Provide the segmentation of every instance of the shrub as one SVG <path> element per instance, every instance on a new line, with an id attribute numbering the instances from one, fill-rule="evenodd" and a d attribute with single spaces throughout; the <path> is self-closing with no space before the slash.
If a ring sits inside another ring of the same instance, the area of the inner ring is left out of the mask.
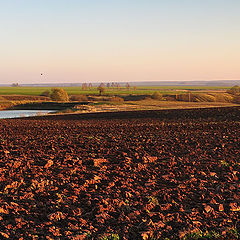
<path id="1" fill-rule="evenodd" d="M 125 100 L 123 98 L 119 97 L 110 97 L 108 100 L 112 102 L 122 102 Z"/>
<path id="2" fill-rule="evenodd" d="M 64 89 L 60 88 L 52 88 L 50 96 L 53 101 L 69 101 L 69 97 L 67 93 Z"/>
<path id="3" fill-rule="evenodd" d="M 231 89 L 227 90 L 227 93 L 229 93 L 233 95 L 237 95 L 240 94 L 240 87 L 237 85 L 233 86 Z"/>
<path id="4" fill-rule="evenodd" d="M 159 92 L 154 92 L 151 97 L 152 97 L 152 99 L 158 100 L 162 100 L 162 94 Z"/>
<path id="5" fill-rule="evenodd" d="M 148 101 L 152 100 L 152 97 L 147 96 L 142 100 Z"/>
<path id="6" fill-rule="evenodd" d="M 51 91 L 48 90 L 44 91 L 44 92 L 39 95 L 41 96 L 50 97 L 50 92 Z"/>
<path id="7" fill-rule="evenodd" d="M 76 101 L 80 102 L 84 101 L 88 101 L 88 97 L 85 95 L 72 95 L 70 98 L 71 101 Z"/>

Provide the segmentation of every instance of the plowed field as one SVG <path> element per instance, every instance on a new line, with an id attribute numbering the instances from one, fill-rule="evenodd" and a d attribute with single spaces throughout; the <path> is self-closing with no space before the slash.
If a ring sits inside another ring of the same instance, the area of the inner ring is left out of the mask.
<path id="1" fill-rule="evenodd" d="M 237 231 L 240 231 L 240 106 L 231 108 L 220 108 L 185 110 L 151 111 L 53 116 L 18 119 L 0 120 L 0 239 L 98 239 L 109 234 L 115 234 L 111 239 L 118 239 L 116 234 L 122 239 L 177 239 L 189 236 L 191 232 L 212 234 L 212 238 L 237 239 Z"/>

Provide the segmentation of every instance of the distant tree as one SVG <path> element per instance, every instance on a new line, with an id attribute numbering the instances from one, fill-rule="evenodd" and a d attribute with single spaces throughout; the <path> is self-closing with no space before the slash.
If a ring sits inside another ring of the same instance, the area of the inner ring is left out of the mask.
<path id="1" fill-rule="evenodd" d="M 105 88 L 101 86 L 101 83 L 98 88 L 99 94 L 101 97 L 102 95 L 105 91 Z"/>
<path id="2" fill-rule="evenodd" d="M 47 90 L 43 92 L 39 95 L 41 96 L 50 97 L 50 92 L 51 91 Z"/>
<path id="3" fill-rule="evenodd" d="M 107 87 L 109 88 L 110 87 L 110 83 L 107 83 Z"/>
<path id="4" fill-rule="evenodd" d="M 91 89 L 92 89 L 93 86 L 92 83 L 89 83 L 88 88 Z"/>
<path id="5" fill-rule="evenodd" d="M 130 84 L 128 83 L 126 83 L 126 87 L 129 91 L 130 89 Z"/>
<path id="6" fill-rule="evenodd" d="M 19 84 L 18 83 L 14 83 L 10 86 L 15 87 L 19 87 Z"/>
<path id="7" fill-rule="evenodd" d="M 236 95 L 240 94 L 240 87 L 237 85 L 236 85 L 231 88 L 232 89 L 227 90 L 227 93 L 231 94 Z"/>
<path id="8" fill-rule="evenodd" d="M 69 101 L 69 97 L 67 92 L 64 89 L 60 88 L 53 88 L 52 87 L 50 96 L 53 101 Z"/>
<path id="9" fill-rule="evenodd" d="M 84 83 L 82 85 L 82 90 L 87 90 L 87 85 L 88 84 Z"/>

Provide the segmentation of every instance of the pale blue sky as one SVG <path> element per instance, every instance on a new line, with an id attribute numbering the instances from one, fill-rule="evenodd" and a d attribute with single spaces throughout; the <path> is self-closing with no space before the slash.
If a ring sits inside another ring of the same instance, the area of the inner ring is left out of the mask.
<path id="1" fill-rule="evenodd" d="M 119 1 L 109 0 L 43 0 L 39 1 L 27 0 L 0 0 L 0 83 L 18 82 L 23 83 L 50 82 L 140 81 L 153 80 L 193 80 L 240 79 L 240 30 L 240 0 L 123 0 Z M 44 77 L 39 76 L 43 71 Z"/>

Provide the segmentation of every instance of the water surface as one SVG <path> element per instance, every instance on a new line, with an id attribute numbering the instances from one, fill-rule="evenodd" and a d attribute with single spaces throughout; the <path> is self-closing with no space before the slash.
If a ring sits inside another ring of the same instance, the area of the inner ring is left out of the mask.
<path id="1" fill-rule="evenodd" d="M 55 112 L 55 110 L 3 110 L 5 111 L 0 111 L 0 119 L 12 118 L 27 117 L 34 116 L 45 115 L 51 112 Z"/>

